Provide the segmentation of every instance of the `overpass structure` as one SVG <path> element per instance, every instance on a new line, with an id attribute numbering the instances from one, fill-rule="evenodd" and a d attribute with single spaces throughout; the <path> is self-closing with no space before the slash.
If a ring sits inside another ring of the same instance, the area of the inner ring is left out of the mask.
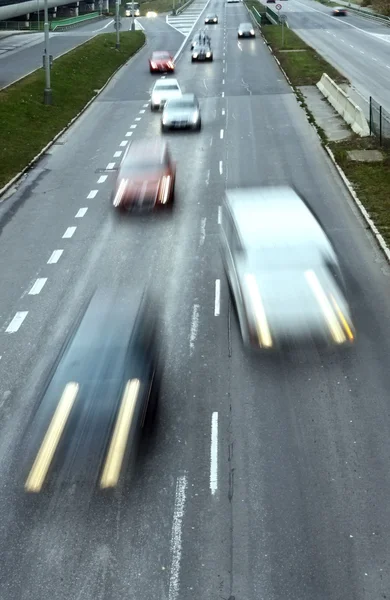
<path id="1" fill-rule="evenodd" d="M 55 19 L 57 16 L 75 16 L 97 10 L 108 11 L 109 7 L 109 0 L 82 0 L 78 1 L 60 0 L 48 0 L 48 6 L 51 13 L 51 17 Z M 28 20 L 37 18 L 38 13 L 44 10 L 44 0 L 0 0 L 0 26 L 2 21 L 7 21 L 18 17 L 23 16 L 23 20 Z"/>

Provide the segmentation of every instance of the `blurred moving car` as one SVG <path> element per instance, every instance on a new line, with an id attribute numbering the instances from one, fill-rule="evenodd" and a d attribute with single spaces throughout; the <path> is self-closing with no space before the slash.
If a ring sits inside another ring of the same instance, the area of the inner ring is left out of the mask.
<path id="1" fill-rule="evenodd" d="M 158 79 L 153 88 L 151 98 L 151 111 L 155 111 L 163 108 L 167 100 L 174 98 L 180 97 L 182 94 L 181 89 L 177 80 L 175 79 L 171 79 L 167 80 L 163 78 Z"/>
<path id="2" fill-rule="evenodd" d="M 163 132 L 172 129 L 179 129 L 190 128 L 194 130 L 200 131 L 201 127 L 201 117 L 199 104 L 198 100 L 194 94 L 184 94 L 179 98 L 169 100 L 166 104 L 163 111 L 161 123 L 161 128 Z"/>
<path id="3" fill-rule="evenodd" d="M 146 290 L 124 289 L 114 290 L 110 288 L 96 291 L 86 308 L 76 322 L 45 390 L 32 423 L 31 435 L 26 446 L 25 492 L 37 494 L 56 485 L 86 483 L 104 489 L 115 488 L 128 467 L 135 461 L 141 434 L 148 419 L 153 417 L 157 405 L 159 388 L 159 354 L 158 349 L 156 311 Z"/>
<path id="4" fill-rule="evenodd" d="M 158 12 L 153 11 L 149 11 L 146 13 L 146 17 L 149 18 L 156 18 L 158 16 L 157 13 Z"/>
<path id="5" fill-rule="evenodd" d="M 266 0 L 266 3 L 274 3 L 277 1 L 275 0 Z"/>
<path id="6" fill-rule="evenodd" d="M 112 196 L 112 203 L 115 209 L 122 211 L 145 211 L 172 204 L 174 200 L 176 166 L 172 159 L 166 143 L 157 138 L 152 142 L 139 141 L 131 143 L 122 161 L 119 169 L 116 184 Z"/>
<path id="7" fill-rule="evenodd" d="M 192 62 L 199 61 L 213 61 L 213 53 L 210 46 L 206 44 L 201 44 L 197 43 L 194 47 L 192 54 L 191 60 Z"/>
<path id="8" fill-rule="evenodd" d="M 218 22 L 218 16 L 215 14 L 210 14 L 206 16 L 204 22 L 206 24 L 217 24 Z"/>
<path id="9" fill-rule="evenodd" d="M 262 349 L 281 348 L 292 343 L 304 343 L 313 340 L 321 344 L 344 344 L 353 342 L 355 335 L 347 301 L 343 289 L 343 279 L 337 258 L 332 246 L 317 219 L 307 205 L 294 190 L 288 187 L 238 189 L 227 191 L 222 214 L 221 241 L 222 254 L 230 288 L 235 304 L 244 345 Z"/>
<path id="10" fill-rule="evenodd" d="M 347 11 L 345 7 L 335 7 L 332 12 L 333 16 L 347 16 Z"/>
<path id="11" fill-rule="evenodd" d="M 255 37 L 255 32 L 252 24 L 250 23 L 242 23 L 239 25 L 238 32 L 238 38 L 245 37 Z"/>
<path id="12" fill-rule="evenodd" d="M 158 51 L 154 52 L 149 60 L 149 67 L 151 73 L 162 72 L 174 72 L 175 68 L 172 56 L 168 52 L 164 51 Z"/>
<path id="13" fill-rule="evenodd" d="M 194 36 L 192 39 L 190 47 L 190 48 L 192 51 L 194 47 L 197 43 L 201 43 L 203 36 L 206 36 L 206 31 L 204 30 L 199 30 Z"/>
<path id="14" fill-rule="evenodd" d="M 227 0 L 227 3 L 238 3 L 242 0 Z"/>

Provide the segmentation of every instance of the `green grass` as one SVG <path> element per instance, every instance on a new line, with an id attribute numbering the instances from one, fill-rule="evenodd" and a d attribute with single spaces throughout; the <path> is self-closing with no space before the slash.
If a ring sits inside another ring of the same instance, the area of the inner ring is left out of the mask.
<path id="1" fill-rule="evenodd" d="M 251 10 L 253 8 L 254 8 L 261 14 L 265 14 L 266 10 L 266 7 L 258 0 L 245 0 L 245 3 L 247 7 Z"/>
<path id="2" fill-rule="evenodd" d="M 340 142 L 333 142 L 328 144 L 334 154 L 336 160 L 353 186 L 360 200 L 363 204 L 386 241 L 390 245 L 390 197 L 389 193 L 390 185 L 390 149 L 379 148 L 377 140 L 373 137 L 367 138 L 359 138 L 357 135 L 356 138 Z M 351 161 L 347 155 L 347 150 L 380 149 L 385 157 L 384 161 L 379 163 L 364 163 Z"/>
<path id="3" fill-rule="evenodd" d="M 270 45 L 290 80 L 293 86 L 314 85 L 321 79 L 323 73 L 326 72 L 336 83 L 343 83 L 348 80 L 314 50 L 309 46 L 294 32 L 285 26 L 284 29 L 284 47 L 282 44 L 282 27 L 274 25 L 266 25 L 261 29 L 265 38 Z"/>
<path id="4" fill-rule="evenodd" d="M 119 50 L 115 49 L 116 34 L 112 33 L 98 36 L 53 62 L 51 87 L 53 91 L 53 106 L 43 105 L 43 97 L 45 78 L 44 70 L 40 69 L 19 82 L 0 92 L 0 109 L 2 125 L 0 129 L 0 189 L 19 172 L 68 124 L 95 94 L 95 90 L 100 89 L 112 74 L 132 56 L 144 43 L 145 37 L 143 31 L 121 32 L 121 46 Z"/>

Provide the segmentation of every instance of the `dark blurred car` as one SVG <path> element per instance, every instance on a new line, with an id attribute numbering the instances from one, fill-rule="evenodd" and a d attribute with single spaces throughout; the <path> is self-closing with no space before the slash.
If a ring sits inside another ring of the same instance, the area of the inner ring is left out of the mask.
<path id="1" fill-rule="evenodd" d="M 238 32 L 238 38 L 245 37 L 255 37 L 255 32 L 252 24 L 247 22 L 248 23 L 242 23 L 239 25 Z"/>
<path id="2" fill-rule="evenodd" d="M 207 44 L 196 44 L 192 52 L 192 56 L 191 58 L 192 62 L 199 61 L 213 61 L 213 53 L 210 46 Z"/>
<path id="3" fill-rule="evenodd" d="M 198 100 L 194 94 L 183 94 L 180 98 L 169 100 L 165 106 L 163 111 L 161 123 L 161 128 L 163 132 L 172 129 L 184 129 L 189 128 L 195 130 L 200 131 L 201 127 L 201 120 L 200 109 Z"/>
<path id="4" fill-rule="evenodd" d="M 199 30 L 194 36 L 192 39 L 190 47 L 191 50 L 193 50 L 194 46 L 199 43 L 201 43 L 204 36 L 206 36 L 206 31 L 204 30 Z"/>
<path id="5" fill-rule="evenodd" d="M 244 344 L 253 348 L 280 349 L 296 344 L 317 343 L 321 345 L 352 344 L 355 334 L 345 293 L 343 278 L 336 255 L 331 244 L 318 221 L 303 199 L 290 187 L 255 188 L 228 190 L 222 212 L 221 237 L 222 255 L 230 288 L 237 311 L 238 319 Z"/>
<path id="6" fill-rule="evenodd" d="M 39 493 L 53 486 L 87 484 L 93 488 L 97 485 L 101 489 L 115 488 L 127 469 L 136 459 L 140 438 L 146 422 L 152 422 L 158 399 L 159 375 L 156 310 L 145 290 L 125 289 L 114 290 L 110 288 L 97 291 L 75 324 L 70 336 L 62 351 L 43 395 L 31 427 L 32 434 L 26 447 L 26 464 L 25 491 L 31 493 Z"/>
<path id="7" fill-rule="evenodd" d="M 172 205 L 174 201 L 176 166 L 171 157 L 167 144 L 157 138 L 152 142 L 133 142 L 129 147 L 120 165 L 115 188 L 112 194 L 112 202 L 115 209 L 121 211 L 141 211 L 152 210 L 161 206 Z"/>
<path id="8" fill-rule="evenodd" d="M 218 16 L 215 14 L 210 14 L 206 16 L 204 22 L 206 24 L 217 24 L 218 22 Z"/>
<path id="9" fill-rule="evenodd" d="M 158 52 L 153 52 L 151 57 L 149 60 L 149 67 L 151 73 L 162 72 L 174 72 L 175 68 L 173 59 L 171 55 L 167 52 L 163 51 L 156 51 Z"/>
<path id="10" fill-rule="evenodd" d="M 274 3 L 277 1 L 275 0 L 266 0 L 266 3 Z"/>
<path id="11" fill-rule="evenodd" d="M 342 7 L 335 7 L 332 12 L 333 16 L 347 16 L 347 12 L 346 8 Z"/>

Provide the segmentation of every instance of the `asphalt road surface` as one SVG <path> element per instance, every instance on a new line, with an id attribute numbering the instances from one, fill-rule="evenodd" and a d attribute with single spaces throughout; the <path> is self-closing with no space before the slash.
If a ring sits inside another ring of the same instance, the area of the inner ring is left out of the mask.
<path id="1" fill-rule="evenodd" d="M 110 170 L 129 139 L 151 139 L 160 134 L 160 117 L 150 111 L 149 94 L 155 78 L 148 73 L 147 57 L 152 50 L 165 49 L 175 53 L 184 38 L 159 19 L 147 24 L 148 45 L 121 71 L 98 99 L 0 206 L 0 357 L 0 541 L 1 555 L 0 596 L 2 600 L 118 600 L 125 598 L 184 600 L 220 598 L 242 600 L 377 600 L 387 597 L 390 586 L 390 472 L 389 354 L 390 350 L 390 270 L 359 217 L 317 137 L 261 38 L 237 41 L 237 25 L 248 18 L 243 5 L 211 0 L 209 7 L 220 15 L 220 24 L 213 29 L 214 63 L 191 65 L 188 44 L 178 60 L 177 76 L 184 90 L 199 95 L 204 125 L 200 133 L 166 134 L 178 166 L 174 215 L 140 217 L 120 227 L 113 218 L 109 201 L 114 175 Z M 79 307 L 96 285 L 133 284 L 148 280 L 158 296 L 166 358 L 157 428 L 140 461 L 137 477 L 111 500 L 97 501 L 82 484 L 35 501 L 24 497 L 19 480 L 19 443 L 35 407 L 40 387 Z M 317 210 L 343 261 L 358 336 L 357 345 L 348 352 L 311 350 L 272 358 L 252 358 L 243 350 L 219 254 L 219 209 L 226 186 L 273 184 L 293 183 Z"/>
<path id="2" fill-rule="evenodd" d="M 282 3 L 282 11 L 287 15 L 289 26 L 305 41 L 314 48 L 326 59 L 343 73 L 364 98 L 368 101 L 370 95 L 390 113 L 390 28 L 349 12 L 347 17 L 333 17 L 331 8 L 323 5 L 313 0 L 290 0 Z"/>
<path id="3" fill-rule="evenodd" d="M 44 51 L 44 33 L 34 33 L 32 34 L 18 34 L 0 39 L 0 89 L 13 83 L 28 74 L 42 67 L 42 59 Z M 99 20 L 65 32 L 54 32 L 50 34 L 49 50 L 54 59 L 101 33 L 107 33 L 115 31 L 113 18 L 105 20 Z M 122 17 L 122 31 L 131 28 L 131 19 Z"/>

